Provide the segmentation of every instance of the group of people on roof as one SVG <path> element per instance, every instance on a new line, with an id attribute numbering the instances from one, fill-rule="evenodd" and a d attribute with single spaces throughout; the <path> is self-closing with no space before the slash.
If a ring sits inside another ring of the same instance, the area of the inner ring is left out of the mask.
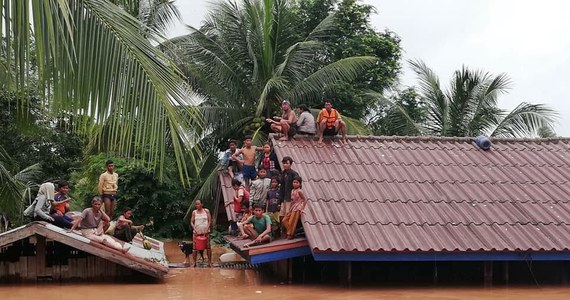
<path id="1" fill-rule="evenodd" d="M 245 136 L 242 148 L 238 149 L 237 141 L 230 141 L 229 148 L 222 157 L 220 170 L 232 179 L 233 198 L 225 200 L 225 205 L 231 213 L 230 222 L 230 233 L 250 241 L 243 246 L 248 247 L 268 243 L 277 238 L 293 239 L 296 235 L 301 214 L 307 203 L 307 198 L 302 189 L 302 177 L 292 169 L 293 159 L 289 156 L 284 156 L 280 163 L 269 140 L 262 146 L 254 146 L 252 136 Z M 273 132 L 281 134 L 280 141 L 286 141 L 297 135 L 318 136 L 318 144 L 322 143 L 324 136 L 334 136 L 342 133 L 342 142 L 346 143 L 346 126 L 339 112 L 333 108 L 331 100 L 326 100 L 316 120 L 306 105 L 297 105 L 296 112 L 292 110 L 290 102 L 286 100 L 281 103 L 282 114 L 266 120 Z M 190 219 L 190 224 L 193 229 L 193 245 L 196 245 L 197 236 L 208 236 L 207 252 L 208 264 L 211 265 L 211 251 L 209 247 L 209 235 L 211 224 L 211 216 L 209 210 L 203 207 L 201 200 L 195 200 L 195 208 Z M 197 250 L 193 250 L 194 267 L 196 265 Z"/>
<path id="2" fill-rule="evenodd" d="M 282 110 L 282 115 L 266 119 L 266 122 L 270 123 L 270 127 L 272 131 L 283 135 L 279 140 L 284 141 L 288 140 L 297 134 L 314 136 L 316 132 L 319 138 L 317 143 L 321 144 L 324 136 L 334 136 L 341 132 L 342 135 L 342 143 L 346 143 L 346 124 L 342 119 L 340 113 L 334 108 L 331 100 L 326 100 L 324 104 L 324 108 L 319 111 L 316 122 L 313 115 L 305 104 L 297 105 L 296 112 L 292 110 L 290 102 L 284 99 L 281 106 Z"/>
<path id="3" fill-rule="evenodd" d="M 122 213 L 116 220 L 112 221 L 116 204 L 116 196 L 118 188 L 118 174 L 114 172 L 115 164 L 109 160 L 106 164 L 106 171 L 99 178 L 98 190 L 99 195 L 92 198 L 90 207 L 86 208 L 80 213 L 70 211 L 69 203 L 72 199 L 69 195 L 70 187 L 67 181 L 61 181 L 56 184 L 49 182 L 41 184 L 37 196 L 24 212 L 24 216 L 29 218 L 33 221 L 45 221 L 59 227 L 67 229 L 71 232 L 76 232 L 75 229 L 80 229 L 79 233 L 89 239 L 126 253 L 130 247 L 128 243 L 132 241 L 135 235 L 144 229 L 144 225 L 134 225 L 132 219 L 132 212 L 131 208 L 125 208 Z M 121 244 L 118 240 L 126 242 Z"/>

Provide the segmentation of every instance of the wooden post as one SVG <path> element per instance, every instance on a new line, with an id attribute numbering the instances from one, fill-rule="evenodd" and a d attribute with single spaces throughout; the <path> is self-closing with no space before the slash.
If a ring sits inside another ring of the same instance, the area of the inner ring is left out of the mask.
<path id="1" fill-rule="evenodd" d="M 43 236 L 37 235 L 36 238 L 36 275 L 37 277 L 41 277 L 46 276 L 46 238 Z"/>
<path id="2" fill-rule="evenodd" d="M 351 287 L 352 279 L 352 263 L 353 262 L 349 261 L 347 263 L 347 282 L 349 287 Z"/>
<path id="3" fill-rule="evenodd" d="M 486 261 L 488 262 L 484 262 L 484 285 L 487 286 L 491 286 L 493 281 L 493 262 L 491 261 Z"/>
<path id="4" fill-rule="evenodd" d="M 508 284 L 509 282 L 509 263 L 510 262 L 507 261 L 503 262 L 503 267 L 504 265 L 503 272 L 504 282 Z"/>
<path id="5" fill-rule="evenodd" d="M 293 270 L 293 260 L 294 259 L 290 258 L 288 259 L 287 260 L 287 275 L 288 283 L 291 284 L 292 284 Z"/>
<path id="6" fill-rule="evenodd" d="M 438 261 L 434 262 L 433 275 L 433 285 L 437 285 L 438 283 L 438 269 L 437 262 Z"/>

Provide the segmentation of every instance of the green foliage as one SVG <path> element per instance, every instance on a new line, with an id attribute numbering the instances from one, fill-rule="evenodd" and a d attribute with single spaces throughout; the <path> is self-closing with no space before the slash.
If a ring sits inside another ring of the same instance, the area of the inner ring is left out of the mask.
<path id="1" fill-rule="evenodd" d="M 82 154 L 83 140 L 80 136 L 70 132 L 68 123 L 62 118 L 57 119 L 44 116 L 40 108 L 41 100 L 32 94 L 26 96 L 30 106 L 22 107 L 18 105 L 16 94 L 5 90 L 0 90 L 0 137 L 0 146 L 3 147 L 17 169 L 23 168 L 32 164 L 38 163 L 43 171 L 42 175 L 37 178 L 38 182 L 54 180 L 68 179 L 72 170 L 78 168 Z"/>
<path id="2" fill-rule="evenodd" d="M 35 196 L 32 190 L 36 185 L 41 174 L 41 170 L 39 164 L 34 164 L 22 169 L 19 168 L 8 154 L 4 150 L 0 145 L 0 212 L 8 214 L 11 221 L 14 225 L 19 225 L 22 220 L 22 213 L 24 206 L 30 203 Z"/>
<path id="3" fill-rule="evenodd" d="M 157 172 L 146 162 L 139 160 L 127 160 L 102 154 L 88 156 L 85 160 L 84 168 L 79 172 L 74 173 L 72 179 L 73 189 L 71 194 L 75 197 L 72 203 L 73 210 L 81 210 L 88 206 L 92 197 L 97 195 L 98 178 L 105 170 L 105 163 L 109 158 L 116 163 L 116 171 L 119 175 L 119 186 L 117 208 L 114 218 L 118 217 L 124 208 L 130 207 L 133 211 L 135 224 L 146 224 L 152 221 L 153 226 L 144 228 L 147 234 L 164 237 L 177 237 L 185 235 L 187 227 L 183 222 L 183 218 L 189 205 L 188 192 L 177 179 L 176 166 L 172 159 L 167 160 L 164 173 L 164 180 L 159 180 Z"/>
<path id="4" fill-rule="evenodd" d="M 388 100 L 383 102 L 380 108 L 370 120 L 369 125 L 373 130 L 375 135 L 388 135 L 407 136 L 420 135 L 422 132 L 418 128 L 419 124 L 424 124 L 427 118 L 427 106 L 424 99 L 420 96 L 414 88 L 407 88 L 393 94 Z M 380 94 L 376 97 L 382 97 Z"/>
<path id="5" fill-rule="evenodd" d="M 149 162 L 161 171 L 169 150 L 164 146 L 170 140 L 181 178 L 188 179 L 190 164 L 196 161 L 197 151 L 189 151 L 195 144 L 196 133 L 201 127 L 201 117 L 188 98 L 188 88 L 176 66 L 153 44 L 162 40 L 156 32 L 161 30 L 160 24 L 167 24 L 172 11 L 167 9 L 163 13 L 151 12 L 146 15 L 150 21 L 146 25 L 110 1 L 90 0 L 45 0 L 41 1 L 17 0 L 0 0 L 0 6 L 3 12 L 0 23 L 3 44 L 0 50 L 0 80 L 2 87 L 23 96 L 24 91 L 33 83 L 37 83 L 42 102 L 40 109 L 46 114 L 58 115 L 65 111 L 74 116 L 86 116 L 77 118 L 72 127 L 76 131 L 97 138 L 95 144 L 125 157 L 137 157 Z M 37 61 L 37 76 L 30 76 L 30 64 Z M 24 97 L 18 97 L 19 106 L 30 106 Z M 129 6 L 134 1 L 118 1 Z M 153 30 L 151 24 L 158 25 Z M 160 4 L 166 1 L 155 0 Z"/>
<path id="6" fill-rule="evenodd" d="M 324 90 L 324 96 L 334 99 L 334 106 L 344 115 L 363 120 L 369 112 L 378 108 L 379 102 L 372 98 L 368 98 L 363 95 L 370 91 L 381 93 L 396 82 L 400 69 L 401 48 L 400 39 L 396 34 L 388 30 L 378 31 L 373 28 L 370 23 L 370 15 L 375 12 L 374 6 L 362 4 L 355 0 L 300 0 L 295 8 L 302 32 L 307 32 L 313 27 L 316 20 L 330 14 L 334 14 L 334 23 L 335 27 L 333 33 L 321 38 L 326 47 L 320 50 L 316 58 L 326 63 L 334 62 L 348 57 L 359 56 L 372 56 L 378 58 L 377 62 L 355 79 L 348 81 L 342 80 Z"/>
<path id="7" fill-rule="evenodd" d="M 418 93 L 421 100 L 421 106 L 416 102 L 401 102 L 388 100 L 377 94 L 370 95 L 389 104 L 387 109 L 395 112 L 384 122 L 389 122 L 390 126 L 382 130 L 388 130 L 394 127 L 401 129 L 410 130 L 415 134 L 420 134 L 440 136 L 474 136 L 483 135 L 499 137 L 536 137 L 545 133 L 545 128 L 551 130 L 558 115 L 554 110 L 542 104 L 531 104 L 523 102 L 510 112 L 503 109 L 498 106 L 499 96 L 508 90 L 511 82 L 506 74 L 494 75 L 465 67 L 455 72 L 447 89 L 442 89 L 439 79 L 431 69 L 426 66 L 423 61 L 410 61 L 411 66 L 418 76 L 419 82 Z"/>

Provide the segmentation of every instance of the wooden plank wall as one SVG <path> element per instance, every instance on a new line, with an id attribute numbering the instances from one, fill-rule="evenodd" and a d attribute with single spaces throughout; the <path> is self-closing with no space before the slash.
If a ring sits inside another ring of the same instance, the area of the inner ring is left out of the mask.
<path id="1" fill-rule="evenodd" d="M 134 277 L 141 278 L 141 274 L 128 268 L 76 249 L 71 248 L 61 243 L 50 241 L 40 236 L 18 241 L 4 247 L 0 248 L 0 283 L 48 281 L 76 281 L 88 279 L 95 281 L 116 281 Z"/>

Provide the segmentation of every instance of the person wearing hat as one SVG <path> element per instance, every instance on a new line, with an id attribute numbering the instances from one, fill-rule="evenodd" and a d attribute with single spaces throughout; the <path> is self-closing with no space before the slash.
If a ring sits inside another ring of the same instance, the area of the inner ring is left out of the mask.
<path id="1" fill-rule="evenodd" d="M 284 100 L 282 103 L 282 117 L 276 116 L 272 119 L 267 117 L 266 122 L 271 123 L 271 130 L 277 133 L 281 133 L 284 135 L 278 140 L 283 141 L 289 140 L 296 132 L 296 125 L 297 117 L 292 109 L 291 109 L 289 100 Z"/>

